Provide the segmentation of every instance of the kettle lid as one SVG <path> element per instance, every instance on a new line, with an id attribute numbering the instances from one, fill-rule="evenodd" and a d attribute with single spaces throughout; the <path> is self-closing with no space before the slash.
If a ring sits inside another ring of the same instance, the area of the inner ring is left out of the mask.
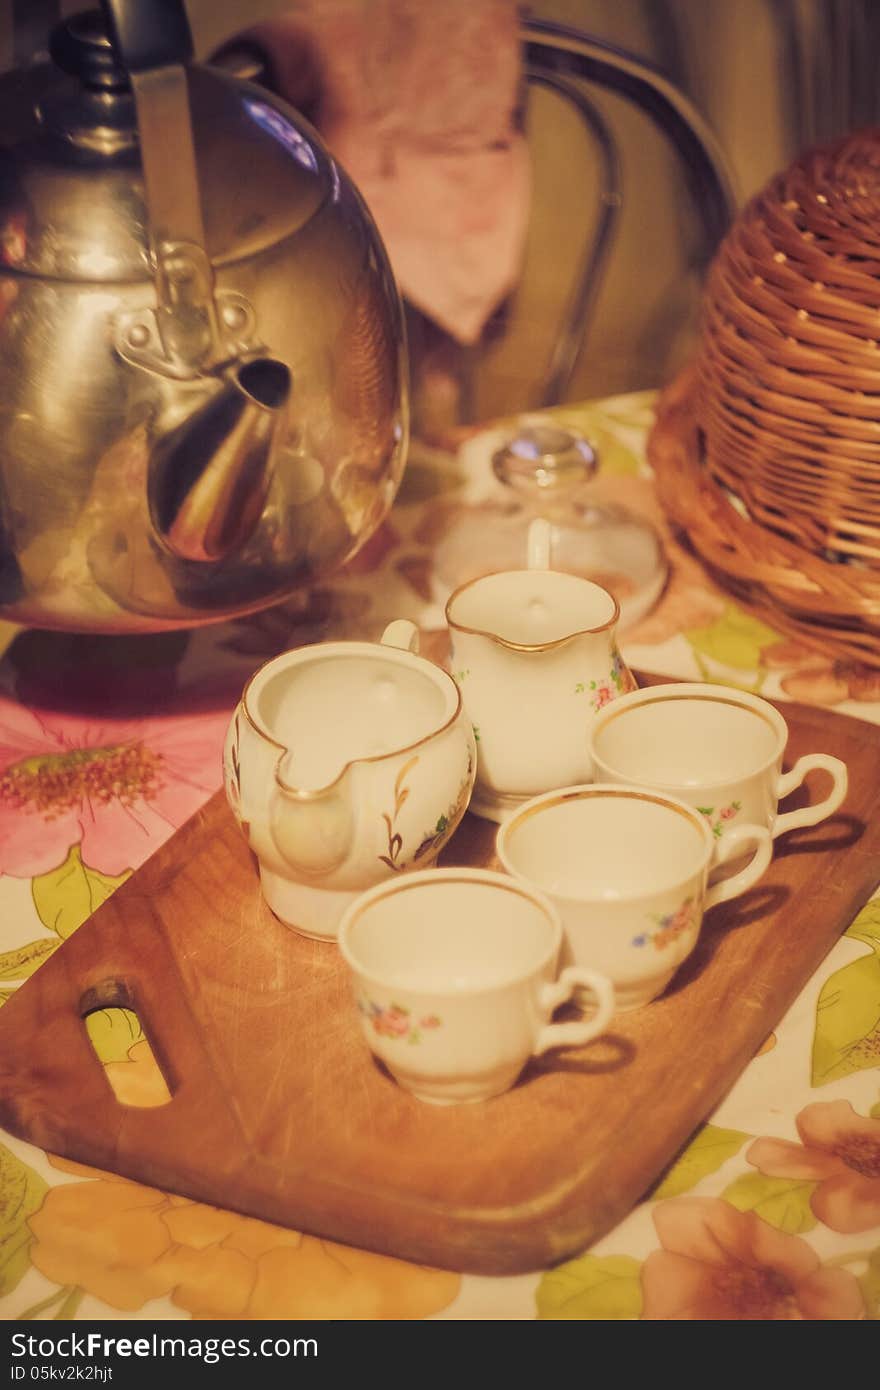
<path id="1" fill-rule="evenodd" d="M 49 48 L 53 61 L 0 77 L 0 270 L 66 281 L 122 282 L 152 278 L 148 223 L 134 107 L 128 80 L 101 10 L 73 16 L 53 31 Z M 186 68 L 206 249 L 216 269 L 252 257 L 293 235 L 333 196 L 339 180 L 333 161 L 308 123 L 273 94 L 217 69 L 192 65 Z"/>

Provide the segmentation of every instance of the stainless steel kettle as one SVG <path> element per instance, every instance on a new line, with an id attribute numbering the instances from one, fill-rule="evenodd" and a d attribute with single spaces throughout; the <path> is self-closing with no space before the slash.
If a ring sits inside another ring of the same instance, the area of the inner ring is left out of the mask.
<path id="1" fill-rule="evenodd" d="M 407 439 L 406 361 L 401 304 L 378 232 L 357 192 L 303 119 L 263 88 L 191 62 L 192 45 L 182 0 L 102 0 L 102 9 L 69 19 L 51 37 L 52 62 L 0 79 L 0 616 L 37 626 L 99 633 L 185 627 L 263 607 L 343 564 L 375 529 L 391 505 L 403 470 Z"/>

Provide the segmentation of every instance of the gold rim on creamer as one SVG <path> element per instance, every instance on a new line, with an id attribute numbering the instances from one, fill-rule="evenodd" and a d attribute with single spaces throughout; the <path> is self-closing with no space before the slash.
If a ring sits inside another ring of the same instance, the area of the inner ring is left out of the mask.
<path id="1" fill-rule="evenodd" d="M 275 738 L 257 723 L 248 706 L 248 699 L 253 684 L 274 662 L 283 660 L 283 656 L 273 658 L 251 675 L 244 687 L 239 703 L 246 720 L 256 735 L 282 751 L 274 770 L 275 782 L 286 796 L 297 801 L 310 801 L 324 795 L 339 783 L 351 767 L 360 764 L 376 763 L 409 753 L 450 729 L 462 711 L 462 695 L 457 684 L 448 672 L 418 653 L 379 643 L 353 642 L 337 644 L 359 649 L 341 654 L 346 658 L 365 653 L 375 656 L 377 647 L 381 655 L 397 654 L 401 657 L 423 663 L 451 684 L 455 692 L 455 707 L 453 713 L 444 723 L 414 742 L 388 752 L 349 759 L 331 781 L 318 788 L 300 789 L 286 783 L 280 775 L 280 764 L 284 755 L 293 751 L 290 746 Z M 329 660 L 332 654 L 322 650 L 322 644 L 310 644 L 295 651 L 293 655 L 310 651 L 321 652 L 322 658 Z"/>
<path id="2" fill-rule="evenodd" d="M 366 913 L 385 900 L 404 892 L 444 885 L 476 885 L 500 890 L 528 900 L 539 910 L 551 930 L 553 938 L 549 951 L 535 962 L 530 970 L 554 960 L 561 946 L 563 933 L 558 913 L 541 888 L 519 877 L 508 877 L 494 870 L 440 868 L 431 870 L 423 870 L 381 883 L 366 891 L 346 913 L 340 927 L 338 945 L 348 965 L 361 976 L 384 989 L 392 987 L 371 969 L 357 961 L 346 939 Z M 510 986 L 525 973 L 521 969 L 516 975 L 486 984 L 479 984 L 459 988 L 410 985 L 395 980 L 393 987 L 425 995 L 445 993 L 463 997 Z"/>
<path id="3" fill-rule="evenodd" d="M 619 619 L 620 607 L 617 599 L 609 590 L 582 576 L 569 574 L 563 571 L 526 569 L 514 571 L 496 571 L 475 577 L 458 587 L 450 596 L 445 605 L 444 614 L 449 627 L 457 631 L 486 638 L 508 649 L 521 652 L 535 652 L 548 650 L 562 646 L 580 637 L 600 633 L 613 627 Z M 451 615 L 451 606 L 466 590 L 487 579 L 515 574 L 536 575 L 541 573 L 562 575 L 567 579 L 572 578 L 589 585 L 604 594 L 612 603 L 612 613 L 609 619 L 598 625 L 581 629 L 558 638 L 539 643 L 524 643 L 511 640 L 485 629 L 472 627 L 454 620 Z"/>

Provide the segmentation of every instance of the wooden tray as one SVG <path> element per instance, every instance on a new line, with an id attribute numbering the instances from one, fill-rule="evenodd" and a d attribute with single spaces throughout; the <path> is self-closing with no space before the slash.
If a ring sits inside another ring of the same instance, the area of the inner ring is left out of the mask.
<path id="1" fill-rule="evenodd" d="M 585 1048 L 532 1063 L 517 1086 L 501 1098 L 471 1106 L 436 1109 L 413 1100 L 374 1063 L 362 1039 L 337 948 L 301 938 L 278 923 L 261 902 L 253 861 L 219 793 L 96 912 L 0 1011 L 0 1119 L 8 1130 L 51 1151 L 170 1191 L 374 1250 L 461 1271 L 506 1273 L 547 1265 L 583 1248 L 624 1217 L 736 1078 L 880 878 L 880 729 L 833 714 L 785 705 L 791 729 L 790 760 L 807 751 L 829 751 L 848 762 L 851 784 L 847 803 L 832 821 L 785 837 L 765 878 L 749 895 L 708 915 L 698 948 L 662 999 L 614 1022 L 609 1035 Z M 135 1007 L 173 1094 L 167 1106 L 142 1111 L 118 1103 L 88 1041 L 82 1018 L 94 1006 Z M 447 863 L 487 864 L 492 860 L 495 827 L 468 816 L 448 849 Z"/>

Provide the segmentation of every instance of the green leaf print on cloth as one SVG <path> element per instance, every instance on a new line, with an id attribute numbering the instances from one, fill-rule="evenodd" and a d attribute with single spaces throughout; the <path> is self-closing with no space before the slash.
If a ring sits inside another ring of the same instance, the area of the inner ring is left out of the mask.
<path id="1" fill-rule="evenodd" d="M 32 894 L 37 913 L 46 927 L 65 939 L 103 903 L 118 886 L 130 876 L 130 870 L 115 878 L 83 865 L 79 844 L 72 847 L 64 863 L 59 867 L 32 880 Z"/>
<path id="2" fill-rule="evenodd" d="M 837 970 L 824 983 L 817 1004 L 813 1045 L 811 1085 L 817 1087 L 842 1078 L 852 1073 L 880 1065 L 880 900 L 873 900 L 863 908 L 845 934 L 870 946 L 871 953 Z"/>
<path id="3" fill-rule="evenodd" d="M 6 1147 L 0 1145 L 0 1296 L 5 1296 L 17 1286 L 30 1264 L 29 1249 L 32 1237 L 27 1220 L 41 1206 L 48 1186 L 39 1175 L 21 1161 Z"/>
<path id="4" fill-rule="evenodd" d="M 865 1303 L 868 1318 L 872 1320 L 880 1319 L 880 1246 L 869 1255 L 867 1270 L 859 1280 L 860 1286 Z"/>
<path id="5" fill-rule="evenodd" d="M 537 1317 L 543 1320 L 622 1320 L 639 1319 L 642 1309 L 642 1295 L 640 1281 L 641 1262 L 628 1256 L 594 1256 L 587 1254 L 559 1266 L 543 1275 L 536 1293 Z"/>
<path id="6" fill-rule="evenodd" d="M 747 1133 L 706 1124 L 679 1155 L 650 1195 L 654 1200 L 678 1196 L 694 1187 L 704 1178 L 717 1171 L 724 1163 L 741 1149 L 746 1140 L 752 1137 Z"/>
<path id="7" fill-rule="evenodd" d="M 683 634 L 692 647 L 703 679 L 714 679 L 706 662 L 711 661 L 734 670 L 758 674 L 762 672 L 762 650 L 780 641 L 779 634 L 763 622 L 740 609 L 734 603 L 728 603 L 720 617 L 708 626 L 686 630 Z"/>
<path id="8" fill-rule="evenodd" d="M 0 954 L 0 981 L 20 981 L 28 978 L 59 945 L 59 941 L 53 937 L 39 938 L 24 945 Z"/>
<path id="9" fill-rule="evenodd" d="M 773 1227 L 788 1234 L 796 1235 L 812 1229 L 817 1222 L 810 1206 L 810 1197 L 818 1185 L 815 1181 L 798 1180 L 785 1177 L 770 1177 L 757 1173 L 745 1175 L 737 1179 L 723 1191 L 722 1198 L 741 1212 L 752 1212 Z"/>

